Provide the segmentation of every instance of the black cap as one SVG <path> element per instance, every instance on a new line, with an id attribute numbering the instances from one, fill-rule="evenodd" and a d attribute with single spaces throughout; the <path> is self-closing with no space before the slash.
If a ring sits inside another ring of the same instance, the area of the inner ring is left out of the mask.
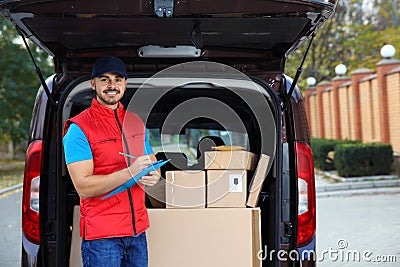
<path id="1" fill-rule="evenodd" d="M 91 76 L 92 80 L 93 78 L 98 77 L 106 73 L 118 73 L 126 78 L 128 77 L 127 73 L 126 66 L 122 60 L 116 57 L 110 56 L 104 56 L 106 57 L 101 57 L 96 60 L 92 68 Z"/>

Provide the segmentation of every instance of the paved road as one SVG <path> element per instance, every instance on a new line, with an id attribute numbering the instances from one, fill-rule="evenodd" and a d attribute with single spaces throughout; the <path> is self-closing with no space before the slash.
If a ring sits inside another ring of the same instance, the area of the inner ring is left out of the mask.
<path id="1" fill-rule="evenodd" d="M 22 192 L 10 194 L 4 196 L 0 196 L 0 267 L 11 267 L 20 266 L 21 242 L 21 206 Z"/>
<path id="2" fill-rule="evenodd" d="M 318 267 L 349 266 L 400 266 L 400 194 L 389 194 L 383 195 L 378 195 L 345 197 L 325 198 L 317 199 L 317 235 L 317 255 L 322 259 L 322 252 L 325 251 L 325 259 L 318 262 Z M 388 263 L 394 259 L 397 261 Z M 382 260 L 380 263 L 374 261 Z"/>

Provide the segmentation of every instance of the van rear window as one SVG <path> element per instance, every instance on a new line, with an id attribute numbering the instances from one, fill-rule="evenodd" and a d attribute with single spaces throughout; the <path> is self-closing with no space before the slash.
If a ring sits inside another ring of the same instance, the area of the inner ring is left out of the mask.
<path id="1" fill-rule="evenodd" d="M 240 146 L 248 150 L 249 148 L 249 142 L 247 133 L 210 129 L 186 128 L 184 132 L 180 134 L 161 134 L 159 128 L 154 128 L 149 130 L 149 141 L 155 154 L 158 152 L 177 152 L 184 153 L 188 160 L 189 165 L 195 164 L 197 163 L 199 143 L 204 139 L 208 138 L 216 145 Z"/>

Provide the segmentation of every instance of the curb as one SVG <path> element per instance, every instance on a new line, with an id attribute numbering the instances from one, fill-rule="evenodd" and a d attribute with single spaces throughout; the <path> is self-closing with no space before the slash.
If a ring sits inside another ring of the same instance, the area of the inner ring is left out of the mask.
<path id="1" fill-rule="evenodd" d="M 16 185 L 1 189 L 0 190 L 0 196 L 4 195 L 5 194 L 19 189 L 22 188 L 23 184 L 24 183 L 19 183 L 21 184 L 16 184 Z"/>
<path id="2" fill-rule="evenodd" d="M 327 198 L 334 197 L 345 197 L 362 196 L 366 196 L 382 194 L 400 194 L 400 187 L 389 187 L 391 188 L 385 187 L 387 188 L 370 188 L 362 190 L 360 189 L 348 190 L 338 191 L 324 192 L 320 192 L 316 194 L 317 199 Z"/>
<path id="3" fill-rule="evenodd" d="M 369 176 L 364 177 L 344 178 L 337 175 L 331 172 L 318 172 L 318 175 L 327 177 L 338 182 L 336 183 L 324 183 L 320 185 L 316 184 L 316 198 L 355 196 L 377 194 L 391 194 L 400 193 L 400 178 L 396 175 L 391 175 Z"/>
<path id="4" fill-rule="evenodd" d="M 347 182 L 336 184 L 330 184 L 319 186 L 316 187 L 316 191 L 317 193 L 326 192 L 338 191 L 347 190 L 362 189 L 381 188 L 385 188 L 400 187 L 400 179 L 395 179 L 397 180 L 380 180 L 376 181 L 360 182 Z"/>
<path id="5" fill-rule="evenodd" d="M 338 176 L 336 172 L 332 171 L 322 171 L 316 170 L 316 177 L 319 176 L 322 184 L 318 185 L 318 181 L 316 181 L 316 193 L 317 197 L 341 196 L 350 195 L 382 194 L 386 192 L 390 193 L 394 192 L 396 193 L 400 193 L 400 180 L 398 175 L 386 175 L 366 176 L 354 177 L 346 178 Z M 323 177 L 336 181 L 336 183 L 329 183 L 325 181 Z"/>
<path id="6" fill-rule="evenodd" d="M 320 172 L 317 174 L 322 175 L 328 177 L 338 182 L 344 183 L 359 182 L 375 181 L 388 180 L 392 180 L 399 179 L 400 177 L 397 175 L 385 175 L 369 176 L 349 177 L 342 177 L 338 175 L 333 172 Z"/>

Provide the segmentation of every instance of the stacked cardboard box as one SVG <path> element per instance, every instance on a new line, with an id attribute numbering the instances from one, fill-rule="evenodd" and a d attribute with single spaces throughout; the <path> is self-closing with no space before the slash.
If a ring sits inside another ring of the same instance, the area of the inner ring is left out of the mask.
<path id="1" fill-rule="evenodd" d="M 207 207 L 213 208 L 220 207 L 233 207 L 240 208 L 245 207 L 247 194 L 247 170 L 253 170 L 256 164 L 256 155 L 250 152 L 242 150 L 226 150 L 222 151 L 205 151 L 205 167 L 207 175 Z"/>
<path id="2" fill-rule="evenodd" d="M 245 151 L 207 151 L 205 154 L 205 166 L 206 170 L 190 171 L 166 171 L 165 194 L 166 208 L 205 208 L 203 207 L 213 208 L 222 207 L 220 208 L 232 207 L 241 208 L 246 207 L 247 191 L 247 170 L 253 170 L 257 164 L 257 156 L 251 152 Z"/>
<path id="3" fill-rule="evenodd" d="M 257 267 L 261 266 L 260 260 L 257 256 L 261 248 L 260 211 L 258 208 L 253 209 L 249 208 L 238 209 L 226 208 L 216 208 L 212 209 L 149 209 L 150 228 L 147 232 L 149 257 L 149 267 L 163 267 L 168 266 L 181 267 L 185 267 L 189 266 L 194 267 L 219 267 L 223 266 L 238 267 Z"/>
<path id="4" fill-rule="evenodd" d="M 261 247 L 260 208 L 255 208 L 268 169 L 269 159 L 267 155 L 262 154 L 250 183 L 249 195 L 246 204 L 247 188 L 247 170 L 253 169 L 257 163 L 255 155 L 245 151 L 235 151 L 228 157 L 225 153 L 216 153 L 208 159 L 207 170 L 191 171 L 168 171 L 165 178 L 155 187 L 149 188 L 148 195 L 152 197 L 154 202 L 162 207 L 162 202 L 167 202 L 166 208 L 148 209 L 150 227 L 147 231 L 147 236 L 149 256 L 149 267 L 162 267 L 166 266 L 183 267 L 189 266 L 196 267 L 218 267 L 222 266 L 241 267 L 261 267 L 261 262 L 258 257 Z M 80 254 L 79 220 L 80 214 L 78 205 L 74 211 L 74 223 L 72 239 L 70 266 L 82 266 Z M 225 168 L 213 170 L 213 166 L 219 166 Z M 246 205 L 254 208 L 245 208 Z M 205 208 L 207 202 L 209 208 Z"/>
<path id="5" fill-rule="evenodd" d="M 206 200 L 205 189 L 206 182 L 205 175 L 205 171 L 167 171 L 166 174 L 166 208 L 204 208 Z"/>
<path id="6" fill-rule="evenodd" d="M 246 170 L 209 170 L 205 171 L 170 171 L 166 172 L 165 189 L 166 208 L 191 208 L 240 207 L 245 207 L 247 192 L 247 174 Z"/>
<path id="7" fill-rule="evenodd" d="M 233 209 L 229 208 L 216 208 L 212 209 L 148 209 L 150 228 L 146 231 L 149 257 L 149 267 L 163 267 L 167 266 L 182 267 L 219 267 L 223 266 L 240 267 L 260 267 L 261 263 L 258 257 L 261 247 L 260 210 L 256 208 Z M 80 247 L 82 241 L 79 232 L 80 209 L 77 205 L 74 210 L 72 241 L 70 255 L 70 267 L 81 267 L 82 263 Z"/>
<path id="8" fill-rule="evenodd" d="M 258 202 L 261 190 L 267 174 L 269 163 L 270 158 L 268 155 L 262 154 L 261 155 L 258 164 L 253 177 L 250 183 L 248 197 L 246 205 L 249 207 L 256 207 L 256 206 Z"/>
<path id="9" fill-rule="evenodd" d="M 257 163 L 257 158 L 256 154 L 247 151 L 241 150 L 217 150 L 213 151 L 205 151 L 205 169 L 209 170 L 210 169 L 218 170 L 237 169 L 253 170 Z"/>
<path id="10" fill-rule="evenodd" d="M 230 207 L 245 207 L 246 197 L 247 178 L 247 174 L 245 170 L 207 170 L 207 208 Z"/>
<path id="11" fill-rule="evenodd" d="M 221 266 L 256 267 L 261 266 L 261 261 L 256 257 L 261 248 L 260 209 L 255 208 L 262 185 L 266 175 L 269 159 L 267 155 L 261 155 L 259 162 L 256 155 L 246 151 L 211 151 L 205 153 L 205 170 L 189 171 L 166 171 L 165 192 L 166 209 L 149 209 L 150 227 L 148 231 L 149 267 L 174 266 L 207 266 L 214 267 Z M 250 189 L 247 191 L 248 185 L 247 178 L 248 171 L 253 171 L 257 167 L 250 182 Z"/>

